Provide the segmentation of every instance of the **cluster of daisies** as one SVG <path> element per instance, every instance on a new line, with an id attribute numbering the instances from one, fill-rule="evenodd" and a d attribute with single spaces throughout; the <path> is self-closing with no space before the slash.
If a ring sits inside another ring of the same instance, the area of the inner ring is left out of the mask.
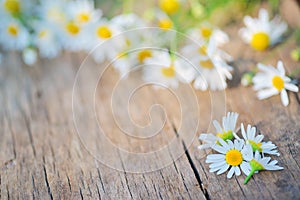
<path id="1" fill-rule="evenodd" d="M 110 19 L 105 18 L 100 9 L 96 9 L 92 0 L 45 0 L 41 1 L 25 0 L 0 0 L 0 43 L 3 49 L 21 51 L 23 60 L 28 65 L 32 65 L 36 62 L 38 57 L 51 59 L 60 55 L 63 50 L 74 52 L 85 52 L 91 55 L 97 64 L 107 62 L 119 72 L 122 78 L 126 78 L 132 71 L 139 67 L 143 70 L 142 80 L 166 87 L 178 88 L 179 83 L 192 84 L 196 90 L 224 90 L 227 86 L 227 81 L 231 79 L 233 68 L 229 63 L 233 60 L 231 56 L 222 50 L 221 46 L 229 42 L 228 35 L 208 22 L 204 22 L 193 28 L 182 30 L 182 24 L 177 23 L 178 14 L 183 2 L 179 0 L 159 0 L 159 6 L 154 9 L 152 18 L 147 21 L 132 13 L 117 15 Z M 259 11 L 259 18 L 252 18 L 247 15 L 244 19 L 246 27 L 239 31 L 240 36 L 256 50 L 265 50 L 280 42 L 281 38 L 287 27 L 286 23 L 282 22 L 278 16 L 270 21 L 267 11 L 263 9 Z M 259 91 L 258 96 L 261 99 L 280 93 L 284 105 L 289 104 L 286 89 L 294 92 L 298 92 L 298 87 L 292 83 L 292 80 L 285 76 L 283 67 L 281 63 L 278 69 L 268 66 L 258 65 L 264 71 L 253 78 L 254 88 Z"/>
<path id="2" fill-rule="evenodd" d="M 242 171 L 247 176 L 244 182 L 246 184 L 254 173 L 264 170 L 280 170 L 284 168 L 277 165 L 278 161 L 273 159 L 271 162 L 271 157 L 265 155 L 274 155 L 279 156 L 277 146 L 270 141 L 263 141 L 265 135 L 257 134 L 257 129 L 249 124 L 245 130 L 243 123 L 236 129 L 236 125 L 238 117 L 237 113 L 230 112 L 222 118 L 222 125 L 216 120 L 212 121 L 216 130 L 216 134 L 206 133 L 201 134 L 199 138 L 203 143 L 198 149 L 206 149 L 210 148 L 217 153 L 213 154 L 209 154 L 206 159 L 206 163 L 210 163 L 209 167 L 211 172 L 215 172 L 219 175 L 228 171 L 227 178 L 232 178 L 233 175 L 240 176 Z M 240 131 L 242 137 L 237 136 Z"/>

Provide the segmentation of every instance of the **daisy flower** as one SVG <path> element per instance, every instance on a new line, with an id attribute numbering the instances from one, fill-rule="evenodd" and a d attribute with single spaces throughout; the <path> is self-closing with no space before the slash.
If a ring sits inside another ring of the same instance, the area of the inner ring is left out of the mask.
<path id="1" fill-rule="evenodd" d="M 255 151 L 254 157 L 252 153 L 248 155 L 247 156 L 247 161 L 249 161 L 245 166 L 245 171 L 244 171 L 247 176 L 245 180 L 244 179 L 244 184 L 248 184 L 247 183 L 254 173 L 257 173 L 258 171 L 267 170 L 280 170 L 284 169 L 284 168 L 277 165 L 278 161 L 276 160 L 274 160 L 270 162 L 271 158 L 269 157 L 261 157 L 260 153 L 257 151 Z M 251 149 L 251 145 L 250 144 L 247 148 L 248 149 Z M 250 148 L 248 147 L 250 146 Z"/>
<path id="2" fill-rule="evenodd" d="M 220 123 L 216 120 L 213 121 L 213 124 L 217 132 L 217 134 L 215 135 L 211 133 L 204 133 L 199 136 L 199 139 L 206 143 L 203 144 L 198 147 L 200 149 L 212 148 L 215 144 L 218 144 L 218 140 L 221 139 L 225 141 L 234 139 L 235 138 L 239 139 L 239 138 L 236 134 L 236 124 L 238 116 L 238 113 L 230 112 L 228 112 L 227 115 L 222 118 L 222 125 L 221 127 Z"/>
<path id="3" fill-rule="evenodd" d="M 40 18 L 41 17 L 44 20 L 50 23 L 52 23 L 56 25 L 62 25 L 66 22 L 67 18 L 67 15 L 64 9 L 66 6 L 66 0 L 44 0 L 39 3 L 41 3 L 37 10 Z"/>
<path id="4" fill-rule="evenodd" d="M 208 44 L 204 42 L 199 44 L 193 43 L 184 47 L 182 50 L 182 54 L 189 59 L 195 68 L 190 70 L 194 70 L 194 88 L 207 91 L 208 87 L 212 90 L 224 90 L 227 86 L 226 79 L 232 79 L 231 71 L 234 69 L 225 61 L 232 58 L 227 54 L 216 47 L 216 43 L 213 38 L 212 38 Z"/>
<path id="5" fill-rule="evenodd" d="M 2 21 L 1 23 L 2 23 L 0 27 L 0 42 L 3 46 L 5 48 L 9 50 L 21 50 L 27 46 L 28 45 L 29 37 L 29 33 L 26 28 L 22 26 L 19 22 L 12 18 L 8 17 L 8 18 Z"/>
<path id="6" fill-rule="evenodd" d="M 62 40 L 64 48 L 70 51 L 80 51 L 84 49 L 85 46 L 86 48 L 87 42 L 87 36 L 86 32 L 87 32 L 79 23 L 73 20 L 69 20 L 63 24 Z"/>
<path id="7" fill-rule="evenodd" d="M 37 22 L 39 23 L 34 24 L 35 33 L 34 38 L 34 43 L 38 49 L 41 57 L 51 59 L 55 57 L 61 52 L 62 48 L 60 41 L 58 39 L 58 35 L 56 29 L 50 24 L 46 22 L 40 23 L 42 22 Z"/>
<path id="8" fill-rule="evenodd" d="M 167 50 L 163 50 L 158 52 L 156 50 L 155 54 L 152 57 L 145 59 L 144 63 L 145 63 L 143 78 L 146 82 L 153 82 L 164 86 L 167 87 L 177 88 L 178 86 L 179 81 L 185 82 L 184 79 L 179 73 L 181 67 L 180 65 L 181 63 L 178 58 L 175 58 L 175 56 L 170 55 L 168 51 Z"/>
<path id="9" fill-rule="evenodd" d="M 92 49 L 98 45 L 101 45 L 93 50 L 92 55 L 94 59 L 97 63 L 101 63 L 102 62 L 106 59 L 111 59 L 115 58 L 115 56 L 119 54 L 121 48 L 122 50 L 126 44 L 126 40 L 121 36 L 113 37 L 116 35 L 120 33 L 120 31 L 117 26 L 105 20 L 101 20 L 100 22 L 93 24 L 89 33 L 90 38 L 88 46 L 88 49 Z M 113 39 L 111 38 L 114 37 Z"/>
<path id="10" fill-rule="evenodd" d="M 77 1 L 72 1 L 67 5 L 68 11 L 68 12 L 73 19 L 79 24 L 82 25 L 86 25 L 96 21 L 100 18 L 102 14 L 101 10 L 96 10 L 94 7 L 94 2 L 89 0 L 75 0 Z"/>
<path id="11" fill-rule="evenodd" d="M 256 127 L 252 127 L 250 126 L 252 125 L 248 124 L 246 132 L 243 124 L 241 124 L 241 132 L 243 137 L 246 142 L 246 144 L 250 144 L 252 146 L 253 152 L 257 151 L 263 154 L 266 153 L 266 154 L 275 155 L 279 156 L 280 155 L 276 149 L 278 147 L 271 142 L 272 141 L 266 142 L 262 142 L 262 141 L 264 137 L 263 135 L 259 135 L 255 136 L 256 132 Z"/>
<path id="12" fill-rule="evenodd" d="M 146 22 L 140 17 L 133 13 L 128 13 L 130 14 L 121 14 L 114 17 L 110 20 L 111 23 L 118 27 L 123 31 L 128 30 L 144 27 L 146 26 Z"/>
<path id="13" fill-rule="evenodd" d="M 245 28 L 240 29 L 239 33 L 245 42 L 249 44 L 256 50 L 262 51 L 275 44 L 279 42 L 283 33 L 285 32 L 287 28 L 287 24 L 283 22 L 281 22 L 279 17 L 275 17 L 274 19 L 270 21 L 269 18 L 268 13 L 265 9 L 261 9 L 259 12 L 259 17 L 257 18 L 252 18 L 248 16 L 244 17 L 244 22 L 246 26 Z"/>
<path id="14" fill-rule="evenodd" d="M 237 176 L 241 175 L 241 169 L 245 174 L 244 170 L 247 170 L 247 162 L 244 160 L 247 159 L 249 154 L 253 154 L 251 150 L 244 148 L 244 141 L 242 140 L 237 140 L 237 139 L 232 142 L 231 140 L 227 140 L 227 144 L 224 140 L 220 139 L 218 140 L 220 144 L 221 145 L 214 145 L 212 148 L 216 151 L 220 153 L 221 154 L 211 154 L 207 156 L 206 163 L 211 163 L 209 167 L 210 168 L 209 172 L 217 172 L 217 175 L 221 174 L 225 172 L 230 168 L 229 172 L 227 174 L 227 178 L 231 178 L 234 174 Z"/>
<path id="15" fill-rule="evenodd" d="M 216 42 L 217 46 L 222 45 L 228 42 L 229 42 L 229 38 L 227 34 L 216 27 L 212 25 L 207 22 L 203 23 L 202 23 L 199 28 L 194 28 L 188 31 L 188 35 L 191 39 L 196 41 L 197 42 L 205 41 L 208 42 L 212 37 Z"/>
<path id="16" fill-rule="evenodd" d="M 300 90 L 299 89 L 296 85 L 292 83 L 290 78 L 286 76 L 285 75 L 285 70 L 282 61 L 278 61 L 277 65 L 277 69 L 272 66 L 267 66 L 262 64 L 258 64 L 258 67 L 262 72 L 257 73 L 253 78 L 254 90 L 258 91 L 257 95 L 260 100 L 268 98 L 274 95 L 276 95 L 280 93 L 281 97 L 282 104 L 286 107 L 289 103 L 288 95 L 286 90 L 289 90 L 293 92 L 297 92 Z"/>

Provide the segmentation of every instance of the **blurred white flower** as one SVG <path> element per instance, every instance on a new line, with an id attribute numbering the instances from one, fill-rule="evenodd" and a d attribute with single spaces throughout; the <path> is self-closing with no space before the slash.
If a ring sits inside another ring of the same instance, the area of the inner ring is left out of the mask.
<path id="1" fill-rule="evenodd" d="M 31 47 L 28 47 L 24 49 L 22 53 L 22 58 L 25 64 L 29 66 L 31 66 L 36 63 L 37 59 L 37 53 L 36 49 L 35 49 Z"/>
<path id="2" fill-rule="evenodd" d="M 66 50 L 73 51 L 79 51 L 84 50 L 88 43 L 88 36 L 86 30 L 80 24 L 75 22 L 74 20 L 70 20 L 63 24 L 63 28 L 61 38 L 62 36 L 62 40 L 63 46 Z"/>
<path id="3" fill-rule="evenodd" d="M 194 43 L 188 45 L 182 48 L 182 54 L 192 63 L 195 68 L 189 68 L 194 71 L 194 88 L 202 90 L 206 90 L 209 88 L 212 90 L 224 90 L 227 86 L 226 79 L 232 79 L 232 76 L 230 72 L 234 69 L 228 65 L 226 61 L 231 59 L 231 57 L 223 51 L 216 47 L 216 42 L 212 37 L 208 44 L 204 42 L 198 44 Z"/>
<path id="4" fill-rule="evenodd" d="M 159 51 L 156 51 L 152 57 L 145 59 L 144 63 L 145 63 L 144 69 L 143 78 L 146 82 L 151 82 L 155 84 L 165 86 L 163 87 L 168 87 L 177 88 L 180 81 L 184 83 L 186 83 L 186 82 L 180 73 L 181 67 L 180 65 L 181 63 L 179 58 L 175 58 L 175 56 L 171 56 L 167 50 L 163 50 Z"/>
<path id="5" fill-rule="evenodd" d="M 46 22 L 41 22 L 34 24 L 35 33 L 34 38 L 34 43 L 38 49 L 41 57 L 51 59 L 56 57 L 60 53 L 61 53 L 62 48 L 61 41 L 59 41 L 57 33 L 55 28 L 50 24 Z"/>
<path id="6" fill-rule="evenodd" d="M 245 42 L 249 44 L 256 50 L 262 51 L 279 42 L 283 33 L 285 32 L 287 28 L 287 24 L 285 22 L 281 22 L 280 17 L 276 17 L 272 20 L 270 22 L 267 10 L 263 9 L 262 8 L 259 12 L 259 17 L 257 18 L 252 18 L 249 16 L 245 16 L 244 18 L 244 22 L 246 26 L 245 28 L 240 29 L 239 33 Z"/>
<path id="7" fill-rule="evenodd" d="M 48 22 L 52 23 L 56 25 L 63 25 L 67 20 L 67 15 L 65 9 L 66 9 L 67 1 L 68 0 L 42 0 L 44 1 L 40 1 L 40 5 L 38 7 L 37 11 L 39 15 L 39 17 Z"/>
<path id="8" fill-rule="evenodd" d="M 282 61 L 278 61 L 277 65 L 277 69 L 272 66 L 267 66 L 259 63 L 258 68 L 263 72 L 259 72 L 253 77 L 254 91 L 258 91 L 257 95 L 260 100 L 268 98 L 274 95 L 276 95 L 280 93 L 281 97 L 282 104 L 286 107 L 289 103 L 288 95 L 286 90 L 289 90 L 293 92 L 297 92 L 300 90 L 299 89 L 296 85 L 292 83 L 290 78 L 285 75 L 285 70 Z"/>
<path id="9" fill-rule="evenodd" d="M 99 63 L 103 62 L 106 59 L 112 59 L 116 57 L 122 50 L 123 53 L 123 49 L 126 44 L 126 41 L 122 35 L 115 37 L 113 37 L 120 33 L 120 31 L 118 27 L 111 23 L 103 19 L 101 21 L 91 26 L 88 35 L 89 40 L 88 49 L 93 49 L 92 54 L 93 57 L 96 62 Z"/>
<path id="10" fill-rule="evenodd" d="M 28 45 L 30 37 L 28 30 L 24 27 L 16 20 L 13 18 L 8 17 L 1 22 L 2 23 L 0 27 L 0 42 L 6 50 L 21 50 Z"/>
<path id="11" fill-rule="evenodd" d="M 118 27 L 119 27 L 120 30 L 125 31 L 133 29 L 145 27 L 146 26 L 146 22 L 140 17 L 133 13 L 128 13 L 130 14 L 122 14 L 114 16 L 110 21 L 113 24 Z"/>
<path id="12" fill-rule="evenodd" d="M 96 22 L 101 16 L 102 15 L 102 11 L 94 8 L 94 1 L 88 0 L 75 0 L 77 1 L 72 1 L 67 4 L 67 11 L 72 20 L 73 18 L 75 22 L 81 25 L 88 25 L 88 24 Z"/>
<path id="13" fill-rule="evenodd" d="M 217 46 L 219 46 L 229 42 L 229 38 L 227 34 L 218 28 L 207 22 L 205 22 L 201 24 L 199 28 L 194 28 L 188 31 L 187 33 L 189 38 L 194 41 L 196 42 L 200 42 L 204 41 L 209 42 L 209 41 L 212 37 L 214 41 L 215 40 Z"/>

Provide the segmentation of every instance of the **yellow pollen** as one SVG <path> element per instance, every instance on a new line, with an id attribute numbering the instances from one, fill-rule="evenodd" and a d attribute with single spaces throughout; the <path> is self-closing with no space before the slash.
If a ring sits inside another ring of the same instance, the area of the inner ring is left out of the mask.
<path id="1" fill-rule="evenodd" d="M 11 35 L 13 36 L 17 36 L 19 31 L 17 26 L 13 25 L 9 25 L 7 28 L 7 32 Z"/>
<path id="2" fill-rule="evenodd" d="M 175 70 L 173 65 L 170 65 L 172 66 L 162 68 L 161 70 L 162 74 L 166 77 L 171 78 L 175 76 Z"/>
<path id="3" fill-rule="evenodd" d="M 180 5 L 178 0 L 160 0 L 159 5 L 161 9 L 162 10 L 166 13 L 168 14 L 172 14 L 176 12 L 179 8 Z"/>
<path id="4" fill-rule="evenodd" d="M 106 39 L 111 37 L 112 35 L 112 33 L 110 29 L 106 26 L 102 26 L 98 27 L 96 32 L 98 37 L 101 38 L 102 38 Z"/>
<path id="5" fill-rule="evenodd" d="M 200 33 L 202 36 L 203 37 L 206 39 L 209 39 L 212 33 L 212 29 L 205 27 L 204 27 L 200 29 Z"/>
<path id="6" fill-rule="evenodd" d="M 149 50 L 143 50 L 139 52 L 137 56 L 140 63 L 143 63 L 146 58 L 152 57 L 152 52 Z"/>
<path id="7" fill-rule="evenodd" d="M 230 150 L 226 153 L 225 158 L 225 159 L 227 163 L 228 164 L 232 166 L 237 166 L 241 164 L 243 160 L 243 159 L 242 155 L 240 151 L 235 149 L 231 149 L 233 150 Z"/>
<path id="8" fill-rule="evenodd" d="M 272 83 L 275 88 L 279 91 L 282 91 L 280 90 L 284 89 L 284 81 L 281 77 L 277 76 L 274 76 L 272 80 Z"/>
<path id="9" fill-rule="evenodd" d="M 83 13 L 80 13 L 77 17 L 78 22 L 81 23 L 85 23 L 89 21 L 90 19 L 90 14 L 85 12 L 81 12 Z"/>
<path id="10" fill-rule="evenodd" d="M 19 0 L 6 0 L 4 3 L 4 8 L 9 12 L 12 14 L 15 14 L 20 12 L 20 4 Z"/>
<path id="11" fill-rule="evenodd" d="M 200 66 L 207 69 L 213 69 L 214 67 L 214 65 L 210 59 L 206 60 L 201 60 L 200 62 Z"/>
<path id="12" fill-rule="evenodd" d="M 167 19 L 163 19 L 159 21 L 158 24 L 160 28 L 164 29 L 168 29 L 172 28 L 173 24 L 173 22 L 171 20 Z"/>
<path id="13" fill-rule="evenodd" d="M 198 52 L 202 55 L 206 56 L 207 54 L 207 46 L 204 45 L 202 46 L 198 49 Z"/>
<path id="14" fill-rule="evenodd" d="M 69 22 L 68 24 L 67 22 L 66 29 L 71 35 L 77 35 L 80 31 L 80 27 L 76 24 L 73 22 Z"/>
<path id="15" fill-rule="evenodd" d="M 270 41 L 269 35 L 263 32 L 259 32 L 254 34 L 250 43 L 251 45 L 255 50 L 262 51 L 269 47 Z"/>

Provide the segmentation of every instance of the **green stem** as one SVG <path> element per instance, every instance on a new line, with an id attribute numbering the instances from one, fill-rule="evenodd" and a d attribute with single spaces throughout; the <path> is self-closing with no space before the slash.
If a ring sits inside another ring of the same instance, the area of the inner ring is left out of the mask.
<path id="1" fill-rule="evenodd" d="M 255 168 L 254 170 L 253 167 L 249 174 L 244 181 L 244 184 L 248 184 L 247 183 L 255 172 Z"/>

